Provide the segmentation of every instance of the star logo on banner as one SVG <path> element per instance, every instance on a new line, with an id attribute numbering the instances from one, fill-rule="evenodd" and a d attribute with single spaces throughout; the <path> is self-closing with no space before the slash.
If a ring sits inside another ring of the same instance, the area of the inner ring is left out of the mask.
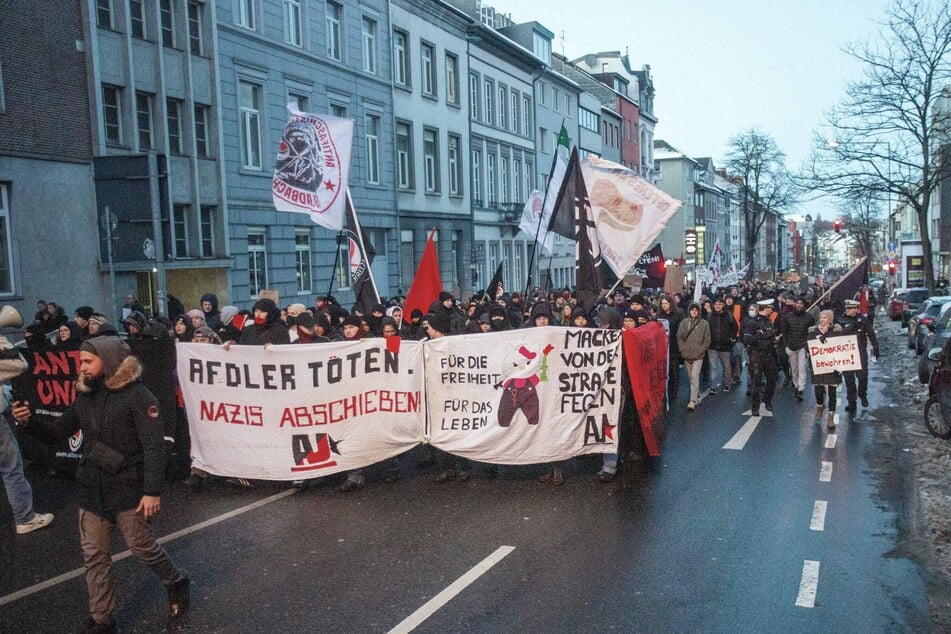
<path id="1" fill-rule="evenodd" d="M 335 185 L 331 182 L 326 180 L 325 184 L 325 188 L 330 191 L 334 191 L 335 187 Z"/>
<path id="2" fill-rule="evenodd" d="M 613 430 L 614 430 L 616 426 L 605 423 L 604 426 L 604 432 L 605 438 L 609 439 L 614 440 L 613 434 Z"/>
<path id="3" fill-rule="evenodd" d="M 334 441 L 328 434 L 328 442 L 331 452 L 338 455 L 341 455 L 338 449 L 339 445 L 342 441 Z"/>

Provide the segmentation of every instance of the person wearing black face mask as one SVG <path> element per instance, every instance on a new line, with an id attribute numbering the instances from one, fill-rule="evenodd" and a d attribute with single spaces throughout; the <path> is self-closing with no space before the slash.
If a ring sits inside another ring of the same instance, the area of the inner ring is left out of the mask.
<path id="1" fill-rule="evenodd" d="M 492 331 L 502 331 L 510 329 L 509 321 L 506 309 L 499 305 L 494 305 L 489 310 L 489 321 Z"/>

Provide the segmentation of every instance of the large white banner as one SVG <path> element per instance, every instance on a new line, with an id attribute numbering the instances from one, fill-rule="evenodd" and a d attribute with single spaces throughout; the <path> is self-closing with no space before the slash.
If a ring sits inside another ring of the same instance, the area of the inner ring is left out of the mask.
<path id="1" fill-rule="evenodd" d="M 652 244 L 670 219 L 683 204 L 624 166 L 589 154 L 581 164 L 594 218 L 600 238 L 601 256 L 618 276 L 623 276 Z"/>
<path id="2" fill-rule="evenodd" d="M 178 344 L 178 375 L 188 415 L 194 466 L 217 475 L 270 480 L 298 480 L 363 467 L 399 454 L 423 441 L 425 410 L 422 369 L 422 343 L 404 340 L 397 351 L 388 351 L 384 339 L 369 339 L 365 341 L 264 347 L 234 345 L 230 350 L 207 344 Z"/>
<path id="3" fill-rule="evenodd" d="M 862 366 L 859 347 L 856 335 L 838 335 L 827 337 L 823 340 L 817 339 L 810 339 L 807 343 L 807 348 L 811 361 L 813 374 L 828 374 L 836 371 L 841 372 L 846 371 L 861 370 Z"/>
<path id="4" fill-rule="evenodd" d="M 621 402 L 621 332 L 611 330 L 547 327 L 442 338 L 427 343 L 425 355 L 427 400 L 429 404 L 429 434 L 431 445 L 453 454 L 483 462 L 507 464 L 528 464 L 554 461 L 590 453 L 612 453 L 617 451 L 617 427 Z"/>

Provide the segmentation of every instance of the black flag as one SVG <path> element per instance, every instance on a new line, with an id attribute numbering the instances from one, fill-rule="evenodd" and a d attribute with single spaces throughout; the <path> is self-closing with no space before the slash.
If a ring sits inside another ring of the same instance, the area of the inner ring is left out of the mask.
<path id="1" fill-rule="evenodd" d="M 346 209 L 346 232 L 348 240 L 348 263 L 352 286 L 356 296 L 355 305 L 363 311 L 364 315 L 368 315 L 371 311 L 373 306 L 381 302 L 370 269 L 372 259 L 375 254 L 372 245 L 364 241 L 361 228 L 348 190 Z"/>
<path id="2" fill-rule="evenodd" d="M 641 255 L 637 262 L 631 270 L 631 275 L 638 275 L 644 278 L 642 285 L 645 288 L 663 288 L 666 274 L 666 267 L 664 258 L 660 244 L 656 244 L 653 248 Z"/>
<path id="3" fill-rule="evenodd" d="M 576 241 L 576 294 L 579 304 L 589 311 L 594 307 L 602 289 L 602 261 L 600 249 L 600 243 L 580 166 L 577 148 L 573 148 L 564 179 L 554 206 L 549 229 L 558 234 Z"/>
<path id="4" fill-rule="evenodd" d="M 856 299 L 861 287 L 868 284 L 869 266 L 867 258 L 863 258 L 856 266 L 839 280 L 830 290 L 830 300 L 832 304 L 836 315 L 843 314 L 845 300 L 849 300 Z"/>
<path id="5" fill-rule="evenodd" d="M 500 262 L 494 275 L 486 289 L 485 293 L 483 297 L 488 299 L 489 303 L 494 303 L 500 295 L 504 292 L 502 274 L 503 276 L 503 263 Z"/>

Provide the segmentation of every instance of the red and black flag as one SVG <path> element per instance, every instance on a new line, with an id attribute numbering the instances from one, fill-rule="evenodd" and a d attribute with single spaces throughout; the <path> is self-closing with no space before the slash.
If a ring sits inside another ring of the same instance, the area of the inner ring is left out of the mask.
<path id="1" fill-rule="evenodd" d="M 483 300 L 487 298 L 490 303 L 494 303 L 504 291 L 503 282 L 503 263 L 500 262 L 494 275 L 486 289 Z"/>
<path id="2" fill-rule="evenodd" d="M 380 303 L 380 298 L 370 268 L 375 252 L 371 244 L 364 240 L 362 232 L 353 204 L 352 199 L 348 190 L 346 200 L 346 233 L 348 241 L 348 263 L 351 280 L 351 284 L 356 296 L 355 305 L 361 309 L 365 315 L 370 313 L 373 306 Z"/>
<path id="3" fill-rule="evenodd" d="M 602 263 L 600 243 L 580 165 L 577 148 L 573 148 L 564 178 L 558 194 L 549 227 L 550 231 L 576 241 L 576 294 L 579 304 L 587 310 L 593 309 L 602 289 Z"/>

